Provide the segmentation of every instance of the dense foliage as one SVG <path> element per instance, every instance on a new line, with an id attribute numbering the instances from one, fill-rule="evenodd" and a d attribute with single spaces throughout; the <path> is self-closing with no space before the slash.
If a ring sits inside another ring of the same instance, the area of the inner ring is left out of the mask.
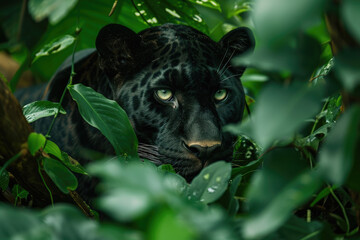
<path id="1" fill-rule="evenodd" d="M 41 149 L 48 156 L 41 159 L 41 167 L 64 193 L 77 188 L 77 181 L 72 172 L 90 174 L 101 179 L 99 189 L 100 197 L 95 200 L 94 208 L 106 215 L 105 220 L 89 220 L 74 206 L 58 204 L 39 210 L 11 208 L 4 203 L 0 204 L 0 239 L 217 239 L 360 239 L 360 174 L 360 39 L 360 3 L 355 0 L 332 1 L 328 0 L 311 1 L 267 0 L 246 1 L 242 0 L 207 0 L 117 1 L 112 17 L 108 16 L 114 0 L 78 0 L 56 1 L 31 0 L 27 1 L 4 1 L 0 4 L 1 36 L 1 49 L 8 52 L 23 65 L 8 85 L 14 90 L 21 73 L 30 66 L 32 72 L 41 81 L 47 81 L 66 56 L 77 50 L 92 47 L 98 30 L 107 23 L 116 22 L 138 31 L 150 26 L 170 22 L 190 25 L 208 34 L 216 40 L 229 30 L 244 25 L 253 29 L 256 37 L 255 53 L 234 60 L 236 64 L 250 65 L 242 78 L 251 112 L 242 123 L 228 126 L 225 130 L 239 135 L 239 141 L 235 147 L 233 164 L 218 162 L 207 167 L 189 184 L 168 165 L 158 167 L 146 161 L 140 162 L 136 152 L 137 141 L 124 111 L 114 102 L 80 84 L 73 85 L 70 79 L 67 89 L 77 104 L 84 119 L 103 133 L 115 148 L 118 157 L 93 163 L 84 170 L 45 136 L 35 133 L 28 136 L 29 151 L 34 154 Z M 58 103 L 36 102 L 23 108 L 29 122 L 59 113 L 66 114 Z M 16 200 L 29 198 L 27 192 L 16 184 L 12 190 Z M 2 168 L 0 186 L 5 190 L 9 183 L 8 174 Z M 330 20 L 335 18 L 347 32 L 337 32 Z"/>

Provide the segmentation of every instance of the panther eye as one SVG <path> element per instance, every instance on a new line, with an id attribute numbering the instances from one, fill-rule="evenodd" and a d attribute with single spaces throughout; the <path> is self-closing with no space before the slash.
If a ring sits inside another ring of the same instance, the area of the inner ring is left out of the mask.
<path id="1" fill-rule="evenodd" d="M 221 101 L 225 100 L 228 94 L 228 91 L 225 89 L 220 89 L 216 91 L 214 95 L 215 100 L 217 101 Z"/>
<path id="2" fill-rule="evenodd" d="M 167 101 L 171 99 L 173 96 L 173 94 L 171 90 L 165 89 L 162 89 L 158 90 L 155 92 L 157 97 L 161 100 L 163 101 Z"/>

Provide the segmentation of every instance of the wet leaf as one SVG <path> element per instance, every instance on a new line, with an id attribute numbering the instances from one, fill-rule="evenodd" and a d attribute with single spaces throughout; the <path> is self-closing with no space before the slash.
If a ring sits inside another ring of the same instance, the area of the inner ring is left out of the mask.
<path id="1" fill-rule="evenodd" d="M 58 103 L 56 103 L 48 101 L 35 101 L 24 106 L 23 109 L 23 113 L 26 119 L 29 123 L 31 123 L 41 118 L 55 115 L 57 111 L 58 107 Z M 66 114 L 66 112 L 61 106 L 59 113 L 64 114 Z"/>
<path id="2" fill-rule="evenodd" d="M 231 174 L 231 164 L 221 161 L 212 164 L 202 170 L 199 175 L 194 178 L 188 190 L 188 198 L 193 200 L 202 202 L 206 204 L 216 201 L 225 191 L 227 188 L 228 184 Z"/>
<path id="3" fill-rule="evenodd" d="M 75 39 L 73 36 L 69 35 L 65 35 L 57 38 L 52 41 L 44 46 L 40 51 L 35 54 L 35 59 L 34 57 L 33 63 L 39 59 L 41 57 L 48 56 L 52 54 L 57 53 L 65 49 L 74 43 Z"/>

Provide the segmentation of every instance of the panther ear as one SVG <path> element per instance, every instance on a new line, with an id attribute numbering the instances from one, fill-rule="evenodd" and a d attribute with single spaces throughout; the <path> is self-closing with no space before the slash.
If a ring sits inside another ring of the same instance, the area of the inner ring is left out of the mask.
<path id="1" fill-rule="evenodd" d="M 99 33 L 96 39 L 96 47 L 100 56 L 99 61 L 100 68 L 112 79 L 116 78 L 120 73 L 123 77 L 127 74 L 132 71 L 136 68 L 140 61 L 140 55 L 143 50 L 143 46 L 141 37 L 137 34 L 128 28 L 124 26 L 117 24 L 109 24 L 102 28 Z"/>
<path id="2" fill-rule="evenodd" d="M 219 42 L 219 43 L 223 50 L 225 54 L 225 58 L 229 60 L 229 59 L 242 54 L 246 52 L 253 51 L 255 44 L 254 37 L 251 30 L 248 28 L 244 27 L 240 27 L 229 32 L 225 35 L 222 38 Z M 231 68 L 239 74 L 243 73 L 246 67 L 242 66 L 236 66 L 238 67 L 231 66 Z"/>

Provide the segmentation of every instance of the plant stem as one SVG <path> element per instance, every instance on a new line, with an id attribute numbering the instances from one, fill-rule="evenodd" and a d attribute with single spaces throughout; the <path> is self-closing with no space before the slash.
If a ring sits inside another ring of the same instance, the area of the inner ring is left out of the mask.
<path id="1" fill-rule="evenodd" d="M 349 234 L 350 228 L 350 226 L 347 214 L 345 209 L 343 205 L 334 192 L 330 186 L 328 186 L 329 188 L 329 190 L 331 194 L 339 205 L 341 209 L 345 219 L 346 225 L 346 234 Z"/>
<path id="2" fill-rule="evenodd" d="M 51 202 L 51 205 L 54 206 L 54 203 L 52 194 L 50 189 L 46 183 L 46 182 L 42 174 L 41 169 L 40 162 L 38 158 L 37 160 L 38 168 L 38 172 L 40 176 L 45 187 L 49 193 L 50 198 Z"/>
<path id="3" fill-rule="evenodd" d="M 4 170 L 13 162 L 19 158 L 22 154 L 21 151 L 19 152 L 11 158 L 6 162 L 5 163 L 1 169 L 0 172 L 0 176 Z"/>

